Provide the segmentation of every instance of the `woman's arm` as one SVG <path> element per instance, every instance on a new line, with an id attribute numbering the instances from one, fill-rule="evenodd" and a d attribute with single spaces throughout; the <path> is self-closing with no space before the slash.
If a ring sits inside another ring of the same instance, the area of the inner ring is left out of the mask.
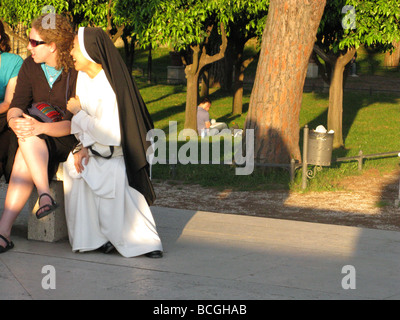
<path id="1" fill-rule="evenodd" d="M 24 139 L 24 137 L 28 137 L 29 136 L 31 131 L 31 127 L 29 123 L 25 122 L 27 121 L 23 118 L 23 111 L 19 108 L 10 108 L 7 113 L 7 123 L 9 128 L 11 128 L 19 139 Z"/>
<path id="2" fill-rule="evenodd" d="M 62 121 L 53 123 L 43 123 L 38 121 L 32 117 L 24 113 L 21 109 L 17 108 L 12 108 L 8 110 L 7 117 L 8 125 L 14 132 L 18 138 L 27 138 L 31 136 L 35 136 L 43 134 L 54 137 L 60 137 L 65 136 L 70 134 L 71 128 L 71 121 L 67 120 Z"/>
<path id="3" fill-rule="evenodd" d="M 42 134 L 53 137 L 61 137 L 69 135 L 71 130 L 71 121 L 67 120 L 59 121 L 60 122 L 45 123 L 38 121 L 32 117 L 24 113 L 23 118 L 28 121 L 31 127 L 31 135 L 40 135 Z"/>
<path id="4" fill-rule="evenodd" d="M 17 77 L 14 77 L 9 80 L 9 81 L 6 88 L 4 100 L 1 104 L 0 102 L 0 113 L 4 113 L 8 111 L 10 105 L 14 94 L 17 80 Z"/>
<path id="5" fill-rule="evenodd" d="M 14 131 L 16 121 L 20 119 L 18 118 L 22 118 L 23 112 L 20 108 L 10 108 L 7 113 L 7 123 L 10 128 Z"/>

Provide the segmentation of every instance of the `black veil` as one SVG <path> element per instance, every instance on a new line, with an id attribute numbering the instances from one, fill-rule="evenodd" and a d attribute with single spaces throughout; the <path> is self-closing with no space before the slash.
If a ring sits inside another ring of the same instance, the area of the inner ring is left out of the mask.
<path id="1" fill-rule="evenodd" d="M 148 131 L 154 128 L 152 120 L 135 82 L 128 70 L 120 54 L 109 37 L 101 28 L 86 27 L 80 29 L 78 33 L 79 43 L 84 43 L 84 49 L 80 44 L 82 53 L 90 60 L 102 65 L 107 78 L 113 89 L 116 95 L 119 113 L 119 117 L 121 133 L 121 145 L 122 145 L 128 181 L 130 186 L 143 194 L 150 206 L 155 200 L 155 193 L 149 177 L 149 165 L 146 158 L 146 152 L 151 143 L 145 139 Z"/>

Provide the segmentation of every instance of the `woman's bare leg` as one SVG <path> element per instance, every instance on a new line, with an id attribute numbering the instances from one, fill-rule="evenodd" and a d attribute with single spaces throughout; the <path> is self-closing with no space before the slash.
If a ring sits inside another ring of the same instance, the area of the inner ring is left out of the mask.
<path id="1" fill-rule="evenodd" d="M 44 140 L 35 136 L 26 139 L 23 141 L 19 140 L 19 148 L 17 152 L 7 193 L 3 215 L 0 221 L 0 234 L 9 239 L 13 223 L 25 205 L 35 185 L 39 195 L 50 192 L 48 177 L 48 163 L 49 155 L 47 146 Z M 45 196 L 39 205 L 51 204 L 51 200 Z M 0 245 L 5 247 L 5 243 L 0 239 Z"/>
<path id="2" fill-rule="evenodd" d="M 50 189 L 49 187 L 48 170 L 49 152 L 45 141 L 35 136 L 26 139 L 23 141 L 19 141 L 19 149 L 20 149 L 26 164 L 31 174 L 33 182 L 37 189 L 39 196 L 43 193 L 49 193 Z M 50 202 L 48 198 L 47 200 Z"/>
<path id="3" fill-rule="evenodd" d="M 0 220 L 0 234 L 9 239 L 10 237 L 12 226 L 21 211 L 25 205 L 33 189 L 34 184 L 31 175 L 19 148 L 16 154 L 12 172 L 10 179 L 5 201 L 3 214 Z M 5 242 L 0 238 L 0 246 L 5 247 Z"/>

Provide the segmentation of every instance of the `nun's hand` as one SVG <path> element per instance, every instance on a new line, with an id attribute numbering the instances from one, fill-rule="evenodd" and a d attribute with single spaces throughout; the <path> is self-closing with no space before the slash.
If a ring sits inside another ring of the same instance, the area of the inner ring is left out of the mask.
<path id="1" fill-rule="evenodd" d="M 76 114 L 81 110 L 81 104 L 78 96 L 70 98 L 67 104 L 67 108 L 71 113 L 75 115 Z"/>
<path id="2" fill-rule="evenodd" d="M 83 147 L 80 151 L 74 154 L 74 164 L 77 172 L 81 174 L 84 169 L 84 164 L 85 166 L 88 164 L 89 160 L 89 153 L 87 148 Z"/>

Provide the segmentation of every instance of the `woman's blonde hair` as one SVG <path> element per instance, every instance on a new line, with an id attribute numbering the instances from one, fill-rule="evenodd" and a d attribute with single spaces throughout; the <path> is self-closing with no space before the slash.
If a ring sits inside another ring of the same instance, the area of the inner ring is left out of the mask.
<path id="1" fill-rule="evenodd" d="M 47 21 L 49 20 L 49 14 L 44 14 L 32 21 L 32 26 L 39 34 L 43 40 L 47 43 L 55 43 L 58 52 L 56 69 L 60 70 L 62 67 L 65 72 L 68 72 L 70 68 L 74 68 L 72 58 L 70 52 L 72 48 L 75 35 L 72 27 L 70 23 L 67 18 L 63 16 L 58 14 L 54 14 L 54 16 L 50 17 L 52 23 L 48 25 Z"/>

